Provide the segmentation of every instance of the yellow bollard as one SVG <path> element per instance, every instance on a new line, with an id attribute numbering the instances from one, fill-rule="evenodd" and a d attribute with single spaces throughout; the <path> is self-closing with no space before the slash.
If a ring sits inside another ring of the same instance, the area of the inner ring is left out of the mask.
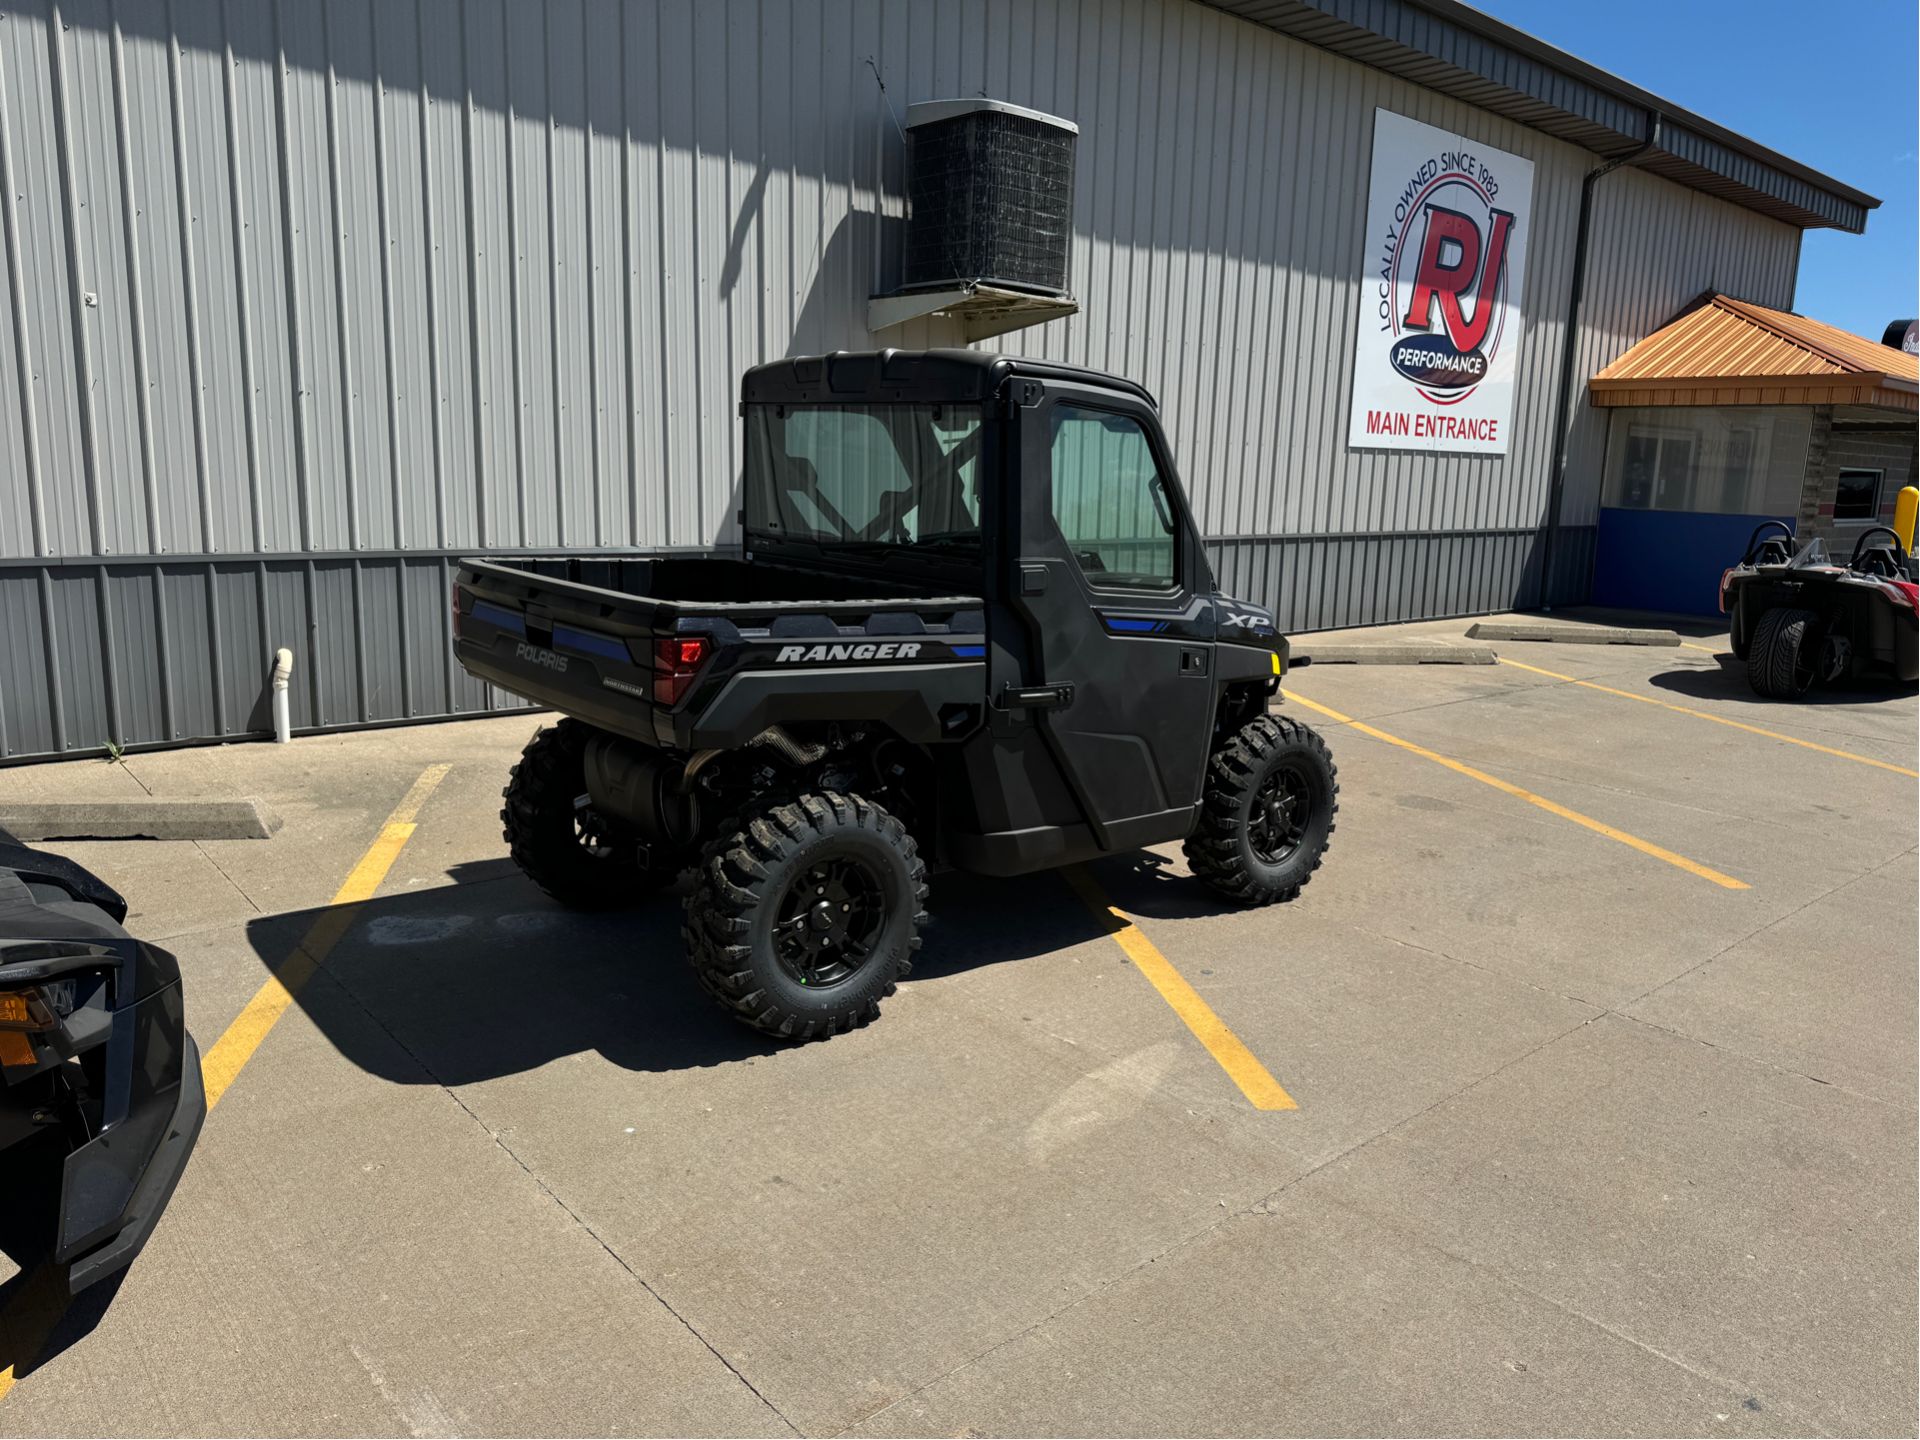
<path id="1" fill-rule="evenodd" d="M 1897 493 L 1893 526 L 1899 536 L 1902 549 L 1909 554 L 1913 553 L 1916 528 L 1916 519 L 1920 514 L 1920 489 L 1908 484 Z"/>

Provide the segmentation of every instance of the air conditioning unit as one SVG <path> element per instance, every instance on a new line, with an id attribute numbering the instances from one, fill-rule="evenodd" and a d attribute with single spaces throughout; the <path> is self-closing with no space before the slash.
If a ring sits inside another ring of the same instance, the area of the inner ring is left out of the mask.
<path id="1" fill-rule="evenodd" d="M 1074 154 L 1079 128 L 1071 121 L 1000 101 L 978 98 L 924 102 L 907 108 L 909 211 L 901 289 L 870 302 L 869 323 L 874 330 L 932 313 L 959 317 L 971 341 L 1077 311 L 1067 285 L 1072 223 Z"/>

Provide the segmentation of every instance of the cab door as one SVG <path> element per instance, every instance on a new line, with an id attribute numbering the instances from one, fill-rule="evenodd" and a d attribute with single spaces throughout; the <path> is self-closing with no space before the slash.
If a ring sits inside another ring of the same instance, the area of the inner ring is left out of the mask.
<path id="1" fill-rule="evenodd" d="M 1003 706 L 1031 709 L 1102 850 L 1125 849 L 1184 836 L 1190 830 L 1211 737 L 1215 624 L 1212 581 L 1151 408 L 1109 391 L 1051 380 L 1017 382 L 1017 543 L 1012 605 L 1029 629 L 1025 684 L 998 697 Z"/>

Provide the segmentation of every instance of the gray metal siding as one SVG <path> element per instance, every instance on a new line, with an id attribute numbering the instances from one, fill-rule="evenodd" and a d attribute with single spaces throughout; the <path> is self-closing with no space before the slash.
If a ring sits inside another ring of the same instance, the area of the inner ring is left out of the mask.
<path id="1" fill-rule="evenodd" d="M 0 292 L 0 758 L 258 731 L 268 651 L 296 649 L 295 724 L 316 727 L 466 712 L 504 703 L 447 661 L 446 561 L 473 549 L 705 547 L 732 542 L 740 369 L 781 353 L 955 342 L 938 321 L 869 334 L 864 302 L 897 278 L 907 103 L 979 92 L 1075 118 L 1082 125 L 1071 271 L 1083 314 L 989 343 L 1133 375 L 1161 396 L 1179 463 L 1229 589 L 1274 602 L 1293 629 L 1492 609 L 1537 598 L 1555 380 L 1580 178 L 1595 157 L 1516 123 L 1187 0 L 976 3 L 411 0 L 172 0 L 170 6 L 28 1 L 0 17 L 0 205 L 7 274 Z M 1374 107 L 1385 106 L 1532 158 L 1537 168 L 1513 453 L 1502 459 L 1347 451 L 1344 440 Z M 1776 306 L 1791 301 L 1797 230 L 1654 177 L 1624 172 L 1601 182 L 1584 375 L 1712 285 Z M 1589 527 L 1600 457 L 1582 404 L 1566 518 Z M 1585 541 L 1578 530 L 1556 562 L 1555 594 L 1578 592 Z"/>

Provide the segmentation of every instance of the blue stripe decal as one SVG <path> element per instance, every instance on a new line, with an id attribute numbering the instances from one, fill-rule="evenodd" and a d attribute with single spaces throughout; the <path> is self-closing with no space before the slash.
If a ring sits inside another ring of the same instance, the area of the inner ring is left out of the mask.
<path id="1" fill-rule="evenodd" d="M 632 657 L 626 645 L 613 637 L 557 624 L 553 631 L 554 644 L 580 653 L 596 655 L 631 664 Z"/>
<path id="2" fill-rule="evenodd" d="M 1146 619 L 1135 619 L 1106 616 L 1105 619 L 1108 626 L 1113 630 L 1132 633 L 1150 632 L 1158 628 L 1164 623 Z"/>
<path id="3" fill-rule="evenodd" d="M 486 601 L 475 601 L 466 613 L 473 618 L 519 635 L 525 636 L 525 623 L 522 615 Z"/>
<path id="4" fill-rule="evenodd" d="M 984 645 L 952 646 L 952 652 L 956 657 L 967 658 L 978 658 L 984 656 L 985 650 Z"/>

